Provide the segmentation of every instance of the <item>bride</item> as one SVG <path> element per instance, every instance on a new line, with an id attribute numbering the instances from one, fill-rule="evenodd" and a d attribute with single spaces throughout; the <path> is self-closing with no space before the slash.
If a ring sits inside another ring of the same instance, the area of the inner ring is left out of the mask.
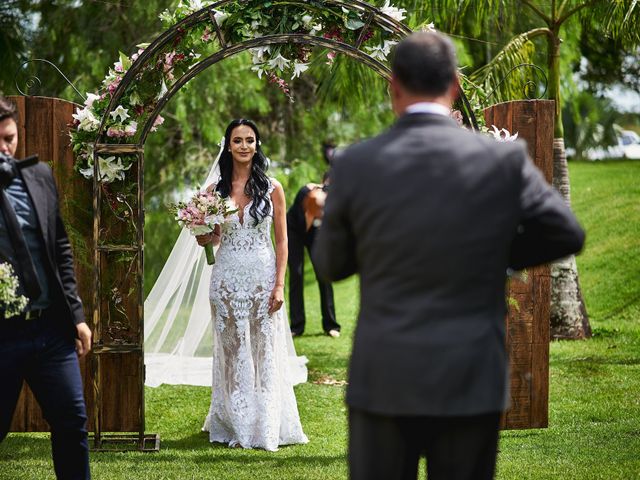
<path id="1" fill-rule="evenodd" d="M 273 451 L 280 445 L 303 443 L 308 441 L 302 430 L 293 388 L 292 374 L 289 370 L 288 323 L 283 305 L 285 272 L 287 261 L 287 241 L 284 191 L 280 183 L 266 176 L 267 160 L 261 149 L 258 128 L 249 120 L 241 119 L 230 122 L 225 134 L 224 149 L 220 157 L 220 181 L 210 187 L 234 203 L 239 209 L 211 234 L 196 237 L 200 246 L 211 243 L 219 247 L 212 269 L 209 296 L 211 308 L 213 336 L 213 370 L 212 401 L 203 429 L 209 432 L 210 441 L 248 448 L 260 448 Z M 272 224 L 276 247 L 274 252 L 271 236 Z"/>

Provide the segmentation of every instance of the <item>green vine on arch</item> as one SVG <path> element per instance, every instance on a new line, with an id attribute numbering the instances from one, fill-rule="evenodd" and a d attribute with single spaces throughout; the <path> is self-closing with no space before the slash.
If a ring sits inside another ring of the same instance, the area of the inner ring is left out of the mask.
<path id="1" fill-rule="evenodd" d="M 88 93 L 84 108 L 79 108 L 73 116 L 74 124 L 70 136 L 76 159 L 76 170 L 87 179 L 94 176 L 93 147 L 102 122 L 107 144 L 134 144 L 140 128 L 149 118 L 163 96 L 175 82 L 197 64 L 201 58 L 219 51 L 229 44 L 234 44 L 272 34 L 290 33 L 321 37 L 356 46 L 371 57 L 384 63 L 392 47 L 401 39 L 401 35 L 386 27 L 372 24 L 372 16 L 362 11 L 319 0 L 309 0 L 303 3 L 283 0 L 239 0 L 227 3 L 219 10 L 210 9 L 211 22 L 201 22 L 181 31 L 172 43 L 157 53 L 147 62 L 121 97 L 118 105 L 104 118 L 114 94 L 128 70 L 150 44 L 139 45 L 138 51 L 129 56 L 121 52 L 118 60 L 109 71 L 97 93 Z M 291 42 L 285 44 L 260 46 L 249 50 L 252 60 L 251 70 L 275 85 L 291 98 L 288 82 L 306 71 L 315 53 L 309 45 Z M 101 184 L 123 179 L 137 158 L 132 155 L 99 154 L 97 158 Z M 165 28 L 170 28 L 193 14 L 218 3 L 211 0 L 182 0 L 174 11 L 165 11 L 159 16 Z M 375 10 L 386 18 L 396 22 L 404 21 L 406 11 L 392 5 L 389 0 Z M 323 48 L 321 60 L 331 66 L 336 53 Z M 155 131 L 165 120 L 160 115 L 155 118 L 151 131 Z M 432 30 L 433 24 L 424 26 Z"/>

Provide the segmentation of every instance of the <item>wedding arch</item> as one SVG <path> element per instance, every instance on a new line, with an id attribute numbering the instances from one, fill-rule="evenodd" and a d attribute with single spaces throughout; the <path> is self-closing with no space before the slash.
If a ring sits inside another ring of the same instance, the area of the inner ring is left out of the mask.
<path id="1" fill-rule="evenodd" d="M 404 13 L 387 2 L 381 8 L 356 0 L 233 0 L 209 1 L 191 0 L 181 4 L 176 11 L 162 13 L 168 28 L 150 44 L 143 45 L 130 57 L 122 54 L 105 79 L 101 91 L 89 95 L 84 107 L 76 110 L 71 136 L 77 171 L 93 180 L 92 293 L 94 347 L 87 377 L 91 383 L 90 408 L 95 450 L 110 442 L 133 442 L 136 448 L 143 450 L 158 448 L 158 437 L 145 434 L 144 401 L 144 308 L 143 285 L 144 213 L 143 195 L 144 147 L 148 135 L 160 126 L 162 109 L 185 84 L 214 64 L 246 51 L 252 54 L 253 69 L 257 74 L 270 76 L 282 87 L 285 74 L 298 75 L 308 68 L 311 56 L 319 53 L 330 62 L 336 54 L 348 56 L 387 80 L 391 79 L 386 57 L 392 45 L 413 31 L 401 21 Z M 522 128 L 524 137 L 543 151 L 552 144 L 536 131 L 523 131 L 549 118 L 545 113 L 536 121 L 538 108 L 513 116 L 517 110 L 508 106 L 490 111 L 491 122 L 499 126 Z M 543 397 L 537 396 L 539 419 L 534 421 L 522 414 L 511 427 L 525 428 L 546 426 L 546 391 L 542 386 Z M 465 92 L 461 90 L 459 108 L 465 123 L 471 128 L 478 129 L 478 122 Z M 535 330 L 539 342 L 544 343 L 545 331 L 530 325 L 530 318 L 524 328 L 516 322 L 521 338 Z M 526 372 L 518 380 L 518 392 L 524 392 L 532 383 Z M 280 29 L 274 32 L 270 25 L 272 18 L 279 18 Z M 104 432 L 138 432 L 133 436 L 109 434 Z M 521 291 L 541 288 L 535 283 Z M 549 110 L 542 105 L 539 112 Z"/>
<path id="2" fill-rule="evenodd" d="M 94 287 L 95 377 L 100 378 L 102 368 L 114 368 L 114 360 L 138 362 L 142 387 L 144 375 L 143 332 L 143 198 L 144 145 L 148 135 L 157 124 L 160 113 L 169 100 L 190 80 L 214 64 L 245 51 L 250 51 L 254 57 L 271 53 L 271 58 L 263 57 L 262 67 L 273 75 L 284 72 L 287 59 L 282 48 L 300 56 L 310 53 L 304 47 L 315 47 L 347 56 L 365 65 L 386 80 L 390 80 L 390 70 L 384 59 L 391 45 L 413 31 L 399 21 L 398 11 L 387 5 L 386 12 L 365 2 L 336 0 L 316 1 L 292 0 L 254 1 L 221 0 L 191 12 L 187 6 L 181 19 L 167 13 L 164 17 L 176 23 L 133 56 L 130 62 L 122 57 L 105 85 L 112 94 L 102 114 L 98 130 L 91 133 L 93 144 L 85 154 L 93 157 L 87 168 L 93 167 L 94 197 L 94 269 L 96 273 Z M 234 13 L 238 19 L 257 15 L 268 3 L 272 17 L 289 18 L 290 31 L 283 33 L 256 30 L 251 36 L 239 35 L 231 21 Z M 470 125 L 477 127 L 474 114 L 461 91 L 463 116 Z M 133 112 L 139 113 L 135 126 L 127 131 Z M 96 415 L 95 432 L 100 433 L 100 415 Z M 148 91 L 140 92 L 140 85 L 151 85 Z M 191 6 L 200 6 L 199 2 L 190 2 Z M 119 175 L 121 182 L 111 182 Z M 98 381 L 94 389 L 102 388 Z M 143 390 L 137 397 L 143 398 Z"/>

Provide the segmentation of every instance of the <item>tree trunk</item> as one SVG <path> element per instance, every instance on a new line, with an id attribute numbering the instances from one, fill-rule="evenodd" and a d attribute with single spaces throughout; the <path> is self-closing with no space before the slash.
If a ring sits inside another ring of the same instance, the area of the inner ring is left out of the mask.
<path id="1" fill-rule="evenodd" d="M 550 315 L 551 337 L 557 339 L 583 339 L 591 336 L 591 330 L 586 309 L 579 284 L 578 274 L 575 257 L 572 255 L 551 265 L 552 286 Z M 554 166 L 553 185 L 561 194 L 569 206 L 570 204 L 570 188 L 564 142 L 563 138 L 554 138 Z"/>

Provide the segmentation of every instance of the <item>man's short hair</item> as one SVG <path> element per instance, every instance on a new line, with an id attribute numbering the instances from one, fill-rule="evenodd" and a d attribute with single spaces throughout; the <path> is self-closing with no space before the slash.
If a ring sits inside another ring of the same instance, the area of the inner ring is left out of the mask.
<path id="1" fill-rule="evenodd" d="M 0 95 L 0 122 L 8 118 L 12 118 L 17 124 L 18 121 L 18 113 L 17 108 L 15 104 L 4 97 Z"/>
<path id="2" fill-rule="evenodd" d="M 444 94 L 455 79 L 457 74 L 457 59 L 454 45 L 448 37 L 435 32 L 416 32 L 404 39 L 395 47 L 392 62 L 392 72 L 394 76 L 403 87 L 412 94 L 431 96 L 438 96 Z"/>

